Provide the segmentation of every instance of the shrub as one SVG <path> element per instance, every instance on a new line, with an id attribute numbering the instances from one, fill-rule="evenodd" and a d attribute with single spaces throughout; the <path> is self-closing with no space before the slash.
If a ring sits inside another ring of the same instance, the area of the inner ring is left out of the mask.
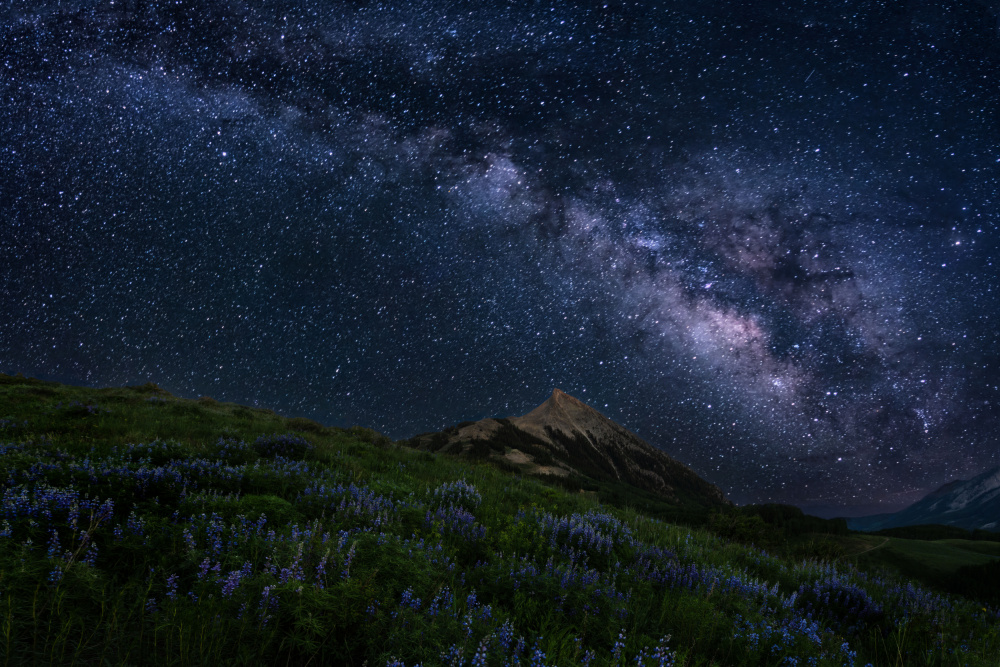
<path id="1" fill-rule="evenodd" d="M 259 455 L 267 457 L 281 456 L 287 459 L 303 459 L 308 454 L 314 451 L 313 445 L 300 436 L 290 433 L 282 435 L 275 434 L 259 437 L 253 444 L 253 448 Z"/>
<path id="2" fill-rule="evenodd" d="M 295 417 L 288 420 L 288 426 L 293 430 L 314 433 L 322 433 L 326 431 L 326 429 L 322 424 L 310 419 L 302 417 Z"/>

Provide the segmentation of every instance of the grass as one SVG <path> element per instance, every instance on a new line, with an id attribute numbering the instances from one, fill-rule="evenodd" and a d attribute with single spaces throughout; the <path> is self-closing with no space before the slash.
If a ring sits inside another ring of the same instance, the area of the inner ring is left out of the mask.
<path id="1" fill-rule="evenodd" d="M 852 562 L 865 569 L 889 568 L 924 585 L 937 590 L 960 594 L 989 603 L 1000 602 L 1000 542 L 961 539 L 921 540 L 879 536 L 857 536 L 852 539 L 867 542 L 872 548 L 853 550 Z"/>
<path id="2" fill-rule="evenodd" d="M 875 536 L 852 536 L 842 539 L 843 543 L 852 545 L 849 554 L 858 561 L 866 561 L 873 565 L 889 563 L 909 562 L 909 570 L 922 572 L 929 575 L 950 574 L 965 566 L 981 565 L 995 561 L 1000 555 L 1000 543 L 950 539 L 946 540 L 927 541 Z"/>
<path id="3" fill-rule="evenodd" d="M 989 542 L 954 539 L 941 540 L 936 543 L 949 546 L 963 551 L 986 555 L 995 558 L 1000 556 L 1000 543 L 996 542 Z"/>
<path id="4" fill-rule="evenodd" d="M 235 404 L 175 398 L 154 386 L 89 390 L 0 374 L 0 654 L 8 665 L 93 664 L 596 665 L 994 665 L 1000 646 L 997 608 L 916 585 L 873 563 L 860 568 L 840 555 L 872 538 L 800 534 L 785 548 L 763 549 L 740 542 L 753 535 L 774 537 L 760 516 L 717 516 L 701 529 L 665 521 L 672 511 L 648 498 L 633 504 L 628 489 L 590 493 L 550 486 L 496 467 L 401 447 L 368 429 L 338 429 Z M 942 545 L 965 558 L 990 558 L 982 543 Z M 786 526 L 810 526 L 793 515 Z"/>
<path id="5" fill-rule="evenodd" d="M 977 544 L 973 542 L 965 543 L 959 540 L 950 540 L 944 543 L 940 542 L 928 542 L 895 538 L 889 538 L 889 543 L 884 547 L 885 551 L 898 557 L 916 561 L 923 567 L 938 573 L 950 573 L 956 571 L 962 566 L 983 564 L 991 561 L 995 558 L 987 554 L 974 550 Z"/>

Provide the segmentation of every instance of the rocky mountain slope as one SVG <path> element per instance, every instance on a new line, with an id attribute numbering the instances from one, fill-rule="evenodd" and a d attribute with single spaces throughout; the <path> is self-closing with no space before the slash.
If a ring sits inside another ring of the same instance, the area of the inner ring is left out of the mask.
<path id="1" fill-rule="evenodd" d="M 466 422 L 437 433 L 423 434 L 409 440 L 406 444 L 422 449 L 504 462 L 527 474 L 587 478 L 598 481 L 628 484 L 678 504 L 706 507 L 731 505 L 719 488 L 702 479 L 692 470 L 582 402 L 556 388 L 549 399 L 527 414 L 503 419 L 488 418 L 475 422 Z"/>
<path id="2" fill-rule="evenodd" d="M 1000 531 L 1000 466 L 967 481 L 957 480 L 943 486 L 909 507 L 895 513 L 847 519 L 849 527 L 856 530 L 871 531 L 897 527 L 927 524 L 951 525 L 967 529 L 980 529 Z"/>

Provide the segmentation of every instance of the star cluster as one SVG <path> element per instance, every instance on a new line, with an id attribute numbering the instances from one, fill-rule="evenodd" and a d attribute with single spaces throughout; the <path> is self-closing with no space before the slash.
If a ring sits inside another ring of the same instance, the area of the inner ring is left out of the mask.
<path id="1" fill-rule="evenodd" d="M 7 4 L 0 23 L 0 370 L 100 386 L 152 380 L 179 394 L 254 403 L 340 425 L 361 423 L 398 438 L 485 416 L 524 414 L 558 385 L 696 469 L 739 502 L 780 501 L 836 513 L 894 509 L 947 481 L 998 466 L 998 232 L 1000 9 L 988 2 L 903 3 L 774 1 L 734 8 L 718 3 L 353 2 L 71 0 Z"/>

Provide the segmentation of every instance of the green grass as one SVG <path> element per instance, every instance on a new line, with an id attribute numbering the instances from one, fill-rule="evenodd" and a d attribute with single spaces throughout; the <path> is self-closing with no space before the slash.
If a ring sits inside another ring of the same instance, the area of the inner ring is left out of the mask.
<path id="1" fill-rule="evenodd" d="M 994 557 L 1000 559 L 1000 542 L 993 542 L 975 541 L 959 539 L 950 539 L 946 540 L 941 540 L 936 543 L 946 545 L 958 549 Z"/>
<path id="2" fill-rule="evenodd" d="M 677 665 L 990 665 L 1000 650 L 997 609 L 907 583 L 862 549 L 874 538 L 797 532 L 824 526 L 778 508 L 698 518 L 625 487 L 581 493 L 520 476 L 493 466 L 401 447 L 369 429 L 337 429 L 240 405 L 173 397 L 153 386 L 89 390 L 0 374 L 0 655 L 8 665 L 95 664 L 205 664 L 468 665 L 479 651 L 486 665 L 660 664 L 649 656 L 658 650 Z M 921 549 L 901 540 L 885 553 L 929 564 L 990 561 L 986 542 L 934 544 Z M 703 521 L 702 528 L 670 523 L 671 516 Z M 783 516 L 780 528 L 760 518 Z"/>
<path id="3" fill-rule="evenodd" d="M 857 558 L 876 563 L 891 563 L 906 572 L 924 572 L 932 576 L 950 574 L 965 566 L 981 565 L 996 560 L 1000 555 L 1000 543 L 959 540 L 926 541 L 895 538 L 870 537 L 871 542 L 878 543 L 888 540 L 883 546 L 879 546 Z"/>

